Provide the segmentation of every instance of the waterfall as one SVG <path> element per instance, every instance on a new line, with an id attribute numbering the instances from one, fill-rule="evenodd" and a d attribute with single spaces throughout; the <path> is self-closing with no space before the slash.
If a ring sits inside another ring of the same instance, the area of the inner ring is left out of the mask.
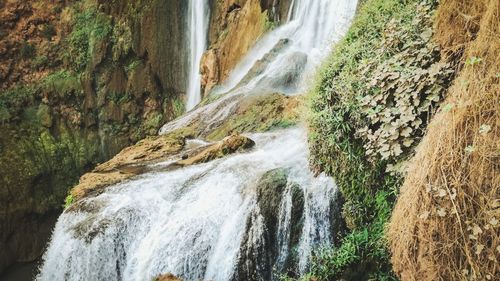
<path id="1" fill-rule="evenodd" d="M 310 265 L 310 258 L 315 248 L 332 244 L 332 216 L 338 211 L 335 205 L 338 191 L 332 179 L 324 175 L 315 176 L 308 168 L 307 134 L 305 128 L 293 128 L 266 133 L 247 134 L 257 144 L 252 150 L 205 163 L 172 170 L 160 169 L 172 162 L 172 158 L 163 163 L 151 164 L 150 171 L 132 179 L 109 187 L 102 193 L 79 201 L 76 207 L 66 210 L 59 218 L 37 279 L 41 281 L 84 280 L 151 280 L 159 274 L 172 273 L 186 280 L 236 281 L 241 280 L 277 280 L 276 276 L 282 271 L 306 273 Z M 159 133 L 164 133 L 199 122 L 201 128 L 210 128 L 234 113 L 234 105 L 253 93 L 266 88 L 293 94 L 305 89 L 308 76 L 329 51 L 333 41 L 338 40 L 354 15 L 356 0 L 293 0 L 287 22 L 262 38 L 233 72 L 222 88 L 216 94 L 223 95 L 217 101 L 196 108 L 180 118 L 165 125 Z M 209 15 L 207 2 L 191 0 L 190 5 L 190 22 L 191 52 L 192 59 L 188 108 L 195 106 L 199 100 L 199 58 L 205 48 L 206 30 Z M 267 62 L 266 68 L 251 77 L 252 69 L 258 60 Z M 270 198 L 261 198 L 262 187 L 272 182 Z M 270 212 L 265 200 L 273 200 L 274 207 Z M 188 145 L 204 144 L 203 140 L 191 140 Z"/>
<path id="2" fill-rule="evenodd" d="M 188 28 L 189 34 L 188 38 L 189 42 L 189 71 L 187 87 L 187 96 L 186 109 L 190 110 L 196 106 L 201 100 L 201 85 L 200 64 L 202 56 L 207 47 L 207 37 L 210 11 L 209 13 L 209 5 L 208 0 L 190 0 L 188 4 Z"/>
<path id="3" fill-rule="evenodd" d="M 264 36 L 237 66 L 224 83 L 216 92 L 216 94 L 226 93 L 238 86 L 244 86 L 240 91 L 247 91 L 258 86 L 262 88 L 266 86 L 271 89 L 276 90 L 276 85 L 261 85 L 270 83 L 266 78 L 279 76 L 285 66 L 295 63 L 300 55 L 307 58 L 304 69 L 300 71 L 300 78 L 295 88 L 284 87 L 278 90 L 296 93 L 304 90 L 310 85 L 306 83 L 319 64 L 330 52 L 334 42 L 338 41 L 348 28 L 357 6 L 357 1 L 341 0 L 292 0 L 286 23 Z M 260 60 L 274 48 L 278 43 L 286 38 L 290 42 L 260 75 L 241 85 L 241 82 L 258 60 Z"/>
<path id="4" fill-rule="evenodd" d="M 336 189 L 331 179 L 324 176 L 316 178 L 306 169 L 308 162 L 306 137 L 304 129 L 292 129 L 279 132 L 249 135 L 256 143 L 257 148 L 248 153 L 235 155 L 207 163 L 169 172 L 159 172 L 146 174 L 137 179 L 114 186 L 101 195 L 87 199 L 83 202 L 85 207 L 78 211 L 66 211 L 59 219 L 38 280 L 151 280 L 160 273 L 170 272 L 189 280 L 231 280 L 247 219 L 258 208 L 255 198 L 256 184 L 264 172 L 277 168 L 283 168 L 289 171 L 289 182 L 297 185 L 314 200 L 305 198 L 304 214 L 312 218 L 306 217 L 301 245 L 308 244 L 302 255 L 308 257 L 313 246 L 330 242 L 316 233 L 328 233 L 330 225 L 317 223 L 319 213 L 322 220 L 329 221 L 329 204 Z M 286 202 L 288 196 L 284 196 L 281 206 L 291 209 L 291 204 Z M 279 239 L 280 248 L 286 247 L 287 241 Z M 254 227 L 256 232 L 262 231 L 263 224 Z"/>

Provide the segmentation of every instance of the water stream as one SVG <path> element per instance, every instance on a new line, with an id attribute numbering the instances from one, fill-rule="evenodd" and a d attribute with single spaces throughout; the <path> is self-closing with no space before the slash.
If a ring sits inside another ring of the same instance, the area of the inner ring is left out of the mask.
<path id="1" fill-rule="evenodd" d="M 298 184 L 304 194 L 304 224 L 299 247 L 302 267 L 306 264 L 312 248 L 318 245 L 330 243 L 330 204 L 336 189 L 332 180 L 325 176 L 315 177 L 307 170 L 308 158 L 304 129 L 293 129 L 278 132 L 249 135 L 256 143 L 256 148 L 251 151 L 207 163 L 169 172 L 156 172 L 143 175 L 139 178 L 112 187 L 97 197 L 86 199 L 79 211 L 67 211 L 59 219 L 38 280 L 151 280 L 160 273 L 170 272 L 189 280 L 231 280 L 234 270 L 248 216 L 258 210 L 256 199 L 257 182 L 265 172 L 278 168 L 288 169 L 290 183 Z M 290 192 L 284 192 L 281 213 L 290 213 Z M 286 255 L 287 235 L 279 235 L 278 244 L 285 248 L 279 256 Z M 290 228 L 289 219 L 280 221 L 282 234 Z M 255 224 L 252 231 L 262 233 L 264 225 Z"/>
<path id="2" fill-rule="evenodd" d="M 37 280 L 45 281 L 72 280 L 151 280 L 159 274 L 172 273 L 186 280 L 273 280 L 283 270 L 305 273 L 309 267 L 311 253 L 317 246 L 332 244 L 332 216 L 336 214 L 335 200 L 337 191 L 332 179 L 323 175 L 316 177 L 309 171 L 306 129 L 293 128 L 285 130 L 247 135 L 257 143 L 251 151 L 236 154 L 214 161 L 170 171 L 158 170 L 107 188 L 105 192 L 97 196 L 84 199 L 76 210 L 65 211 L 59 218 Z M 298 93 L 307 87 L 308 76 L 328 53 L 333 41 L 338 40 L 345 30 L 355 11 L 357 1 L 343 0 L 294 0 L 290 10 L 288 22 L 263 37 L 234 71 L 228 80 L 215 93 L 223 96 L 215 102 L 195 108 L 184 116 L 164 126 L 159 133 L 164 133 L 187 125 L 195 120 L 208 127 L 231 114 L 233 105 L 239 99 L 267 87 L 291 94 Z M 191 38 L 203 38 L 201 30 L 208 24 L 207 1 L 192 1 L 190 30 Z M 278 169 L 286 174 L 286 186 L 272 198 L 259 198 L 262 181 L 269 172 Z M 194 107 L 199 100 L 199 77 L 197 67 L 191 77 L 188 107 Z M 266 67 L 253 76 L 248 77 L 257 62 L 274 50 L 275 54 L 266 62 Z M 277 200 L 278 204 L 271 217 L 262 200 Z M 198 58 L 206 46 L 196 40 L 191 56 Z M 287 43 L 281 49 L 276 49 L 277 44 L 285 39 Z M 288 71 L 294 75 L 283 78 Z"/>
<path id="3" fill-rule="evenodd" d="M 188 24 L 187 28 L 188 32 L 189 48 L 189 71 L 187 87 L 187 96 L 186 109 L 189 110 L 195 107 L 201 101 L 201 76 L 199 70 L 202 56 L 207 47 L 208 28 L 210 12 L 209 1 L 207 0 L 191 0 L 188 4 Z"/>

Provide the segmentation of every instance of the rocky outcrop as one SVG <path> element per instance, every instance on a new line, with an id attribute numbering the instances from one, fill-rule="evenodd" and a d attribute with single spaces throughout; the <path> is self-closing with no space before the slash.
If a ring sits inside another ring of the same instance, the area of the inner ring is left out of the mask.
<path id="1" fill-rule="evenodd" d="M 284 246 L 292 249 L 298 245 L 302 229 L 302 219 L 304 207 L 304 199 L 302 189 L 296 184 L 288 181 L 288 172 L 284 169 L 277 169 L 266 172 L 257 184 L 256 197 L 258 208 L 248 217 L 244 234 L 236 264 L 236 270 L 231 280 L 273 280 L 274 271 L 286 272 L 287 268 L 291 269 L 295 266 L 297 261 L 293 255 L 286 257 L 282 260 L 278 260 L 280 248 Z M 292 226 L 288 240 L 284 237 L 278 235 L 279 218 L 281 203 L 284 197 L 287 187 L 291 189 L 292 202 L 291 219 L 290 225 Z"/>
<path id="2" fill-rule="evenodd" d="M 205 163 L 215 159 L 220 158 L 226 155 L 247 149 L 251 148 L 255 145 L 254 141 L 246 137 L 239 135 L 233 135 L 223 139 L 223 140 L 206 148 L 202 151 L 192 156 L 180 161 L 176 162 L 177 165 L 186 166 L 201 163 Z"/>
<path id="3" fill-rule="evenodd" d="M 96 195 L 104 191 L 105 187 L 118 183 L 140 174 L 157 169 L 163 169 L 172 170 L 186 166 L 209 162 L 215 159 L 234 153 L 246 150 L 256 145 L 251 139 L 240 135 L 233 135 L 213 144 L 208 144 L 196 147 L 190 147 L 186 146 L 186 138 L 193 136 L 193 132 L 188 129 L 182 129 L 172 133 L 160 136 L 147 138 L 139 142 L 135 145 L 124 149 L 118 154 L 106 163 L 97 166 L 93 171 L 83 175 L 80 179 L 79 184 L 74 187 L 71 191 L 71 198 L 68 203 L 72 203 L 90 195 Z M 172 162 L 164 168 L 157 168 L 147 165 L 150 164 L 169 160 Z"/>
<path id="4" fill-rule="evenodd" d="M 279 25 L 280 21 L 287 16 L 287 12 L 291 1 L 285 0 L 278 1 L 260 0 L 241 0 L 235 1 L 225 0 L 223 1 L 213 1 L 209 34 L 209 49 L 202 58 L 201 66 L 202 80 L 202 93 L 207 94 L 213 87 L 226 79 L 231 71 L 254 44 L 266 31 L 275 26 Z"/>
<path id="5" fill-rule="evenodd" d="M 163 274 L 157 277 L 154 281 L 181 281 L 183 280 L 178 278 L 174 275 L 169 273 L 165 274 Z"/>
<path id="6" fill-rule="evenodd" d="M 91 169 L 96 163 L 105 161 L 125 147 L 138 141 L 148 135 L 154 135 L 162 124 L 183 112 L 182 97 L 185 91 L 186 60 L 181 52 L 185 46 L 183 15 L 186 10 L 185 1 L 176 0 L 112 1 L 49 1 L 45 0 L 25 1 L 13 0 L 0 3 L 0 224 L 2 230 L 0 234 L 0 272 L 15 261 L 30 261 L 39 256 L 69 188 L 76 183 L 81 174 Z M 117 176 L 105 180 L 111 182 L 123 178 L 114 172 L 107 174 Z"/>

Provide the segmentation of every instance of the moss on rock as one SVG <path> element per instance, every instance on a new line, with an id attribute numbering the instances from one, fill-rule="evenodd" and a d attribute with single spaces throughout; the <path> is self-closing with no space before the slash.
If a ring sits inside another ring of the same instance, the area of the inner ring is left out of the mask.
<path id="1" fill-rule="evenodd" d="M 231 134 L 249 132 L 262 132 L 277 128 L 289 127 L 295 125 L 298 121 L 298 108 L 299 102 L 297 97 L 289 97 L 285 95 L 277 93 L 272 94 L 252 96 L 244 99 L 239 105 L 235 113 L 230 116 L 214 129 L 207 134 L 206 138 L 209 140 L 217 140 Z"/>

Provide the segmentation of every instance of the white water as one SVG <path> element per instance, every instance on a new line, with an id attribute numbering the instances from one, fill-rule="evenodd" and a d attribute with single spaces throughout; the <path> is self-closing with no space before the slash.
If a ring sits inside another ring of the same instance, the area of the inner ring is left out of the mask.
<path id="1" fill-rule="evenodd" d="M 357 0 L 292 0 L 287 23 L 264 36 L 255 46 L 235 69 L 224 84 L 215 92 L 219 94 L 234 89 L 257 61 L 272 50 L 275 45 L 282 39 L 289 39 L 291 43 L 268 67 L 266 71 L 250 81 L 242 91 L 246 91 L 250 88 L 254 88 L 262 82 L 262 78 L 277 76 L 283 69 L 285 62 L 298 53 L 305 54 L 308 59 L 298 87 L 292 91 L 300 92 L 309 85 L 304 82 L 330 52 L 334 42 L 338 41 L 346 31 L 354 15 L 357 5 Z"/>
<path id="2" fill-rule="evenodd" d="M 200 64 L 202 56 L 207 47 L 207 37 L 210 11 L 209 10 L 209 4 L 208 0 L 190 0 L 188 4 L 188 28 L 189 34 L 188 38 L 189 42 L 189 68 L 186 109 L 190 110 L 196 106 L 201 100 L 201 85 Z"/>
<path id="3" fill-rule="evenodd" d="M 213 95 L 223 95 L 218 100 L 207 105 L 198 107 L 176 120 L 167 124 L 160 129 L 159 133 L 164 134 L 175 129 L 197 122 L 201 122 L 203 126 L 207 126 L 225 118 L 235 111 L 239 99 L 255 93 L 282 92 L 291 94 L 304 92 L 310 85 L 311 78 L 318 66 L 331 51 L 332 45 L 344 35 L 354 15 L 357 5 L 357 0 L 293 0 L 291 6 L 287 23 L 275 29 L 258 41 L 245 57 L 232 72 L 224 84 L 214 89 Z M 239 85 L 242 80 L 257 62 L 267 54 L 283 39 L 290 39 L 290 44 L 282 50 L 276 58 L 272 60 L 264 71 L 243 85 Z M 281 87 L 275 83 L 288 72 L 292 73 L 298 71 L 299 78 L 295 82 L 295 87 Z M 296 67 L 300 56 L 303 60 L 304 55 L 307 59 L 307 63 L 300 68 Z"/>
<path id="4" fill-rule="evenodd" d="M 257 144 L 253 150 L 210 162 L 167 172 L 151 172 L 129 181 L 110 187 L 101 195 L 85 199 L 77 212 L 68 210 L 59 217 L 37 281 L 76 280 L 150 280 L 159 274 L 170 272 L 187 280 L 233 280 L 237 258 L 246 232 L 253 234 L 251 244 L 260 245 L 265 226 L 256 199 L 256 184 L 264 173 L 275 168 L 289 169 L 289 183 L 282 197 L 278 214 L 277 238 L 278 256 L 273 265 L 279 271 L 292 250 L 290 244 L 292 196 L 290 183 L 299 184 L 304 197 L 303 227 L 297 249 L 299 258 L 295 267 L 301 274 L 307 270 L 311 253 L 317 246 L 331 243 L 330 206 L 337 190 L 331 178 L 321 175 L 315 178 L 308 169 L 308 154 L 306 136 L 304 129 L 290 129 L 279 132 L 249 135 Z M 218 93 L 227 93 L 216 102 L 196 108 L 181 118 L 164 126 L 161 134 L 197 121 L 208 128 L 233 113 L 238 102 L 255 90 L 276 85 L 271 82 L 281 75 L 284 69 L 299 70 L 300 78 L 294 89 L 282 89 L 299 93 L 305 86 L 309 74 L 328 53 L 332 43 L 342 35 L 354 14 L 357 1 L 343 0 L 293 0 L 288 23 L 265 36 L 239 65 Z M 234 89 L 257 61 L 272 49 L 280 40 L 288 37 L 292 42 L 271 61 L 264 72 Z M 205 17 L 191 17 L 190 38 L 203 38 L 196 32 L 209 19 L 205 1 L 197 1 L 197 11 Z M 190 90 L 198 91 L 189 107 L 197 104 L 199 96 L 199 62 L 191 66 Z M 307 64 L 298 69 L 290 64 L 298 53 L 307 55 Z M 197 43 L 191 50 L 195 63 L 199 51 L 207 47 Z M 158 169 L 173 162 L 171 160 L 151 166 Z M 204 145 L 204 141 L 189 141 L 188 146 Z M 254 222 L 248 230 L 246 223 L 249 217 Z"/>
<path id="5" fill-rule="evenodd" d="M 169 172 L 158 172 L 146 174 L 137 179 L 110 187 L 104 194 L 85 200 L 85 205 L 96 209 L 84 208 L 77 212 L 65 212 L 60 218 L 56 226 L 49 249 L 45 255 L 45 261 L 37 280 L 150 280 L 161 273 L 170 272 L 189 280 L 229 280 L 233 274 L 235 259 L 238 253 L 247 217 L 256 210 L 255 185 L 264 172 L 277 168 L 286 168 L 290 170 L 289 181 L 299 184 L 305 194 L 305 217 L 300 249 L 302 258 L 307 259 L 315 245 L 330 243 L 329 224 L 317 222 L 319 216 L 324 222 L 329 222 L 330 206 L 335 187 L 331 179 L 323 176 L 315 178 L 307 169 L 308 157 L 304 130 L 292 129 L 281 132 L 249 135 L 257 144 L 256 148 L 248 153 L 234 155 L 224 159 Z M 285 213 L 290 211 L 290 193 L 286 192 L 282 204 Z M 286 248 L 288 237 L 285 233 L 279 243 Z M 255 225 L 254 231 L 262 231 L 262 225 Z M 279 228 L 290 229 L 289 224 Z M 290 223 L 285 220 L 280 224 Z"/>

